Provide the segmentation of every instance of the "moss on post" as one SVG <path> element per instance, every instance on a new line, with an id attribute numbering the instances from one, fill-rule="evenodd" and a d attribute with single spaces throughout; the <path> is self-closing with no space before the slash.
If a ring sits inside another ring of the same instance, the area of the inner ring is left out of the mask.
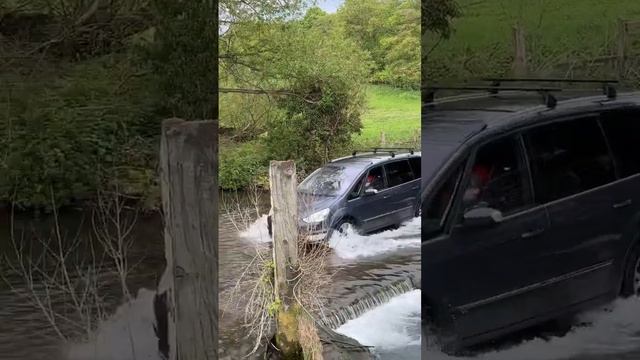
<path id="1" fill-rule="evenodd" d="M 282 359 L 287 360 L 300 360 L 304 359 L 302 348 L 300 344 L 299 329 L 299 318 L 300 312 L 299 305 L 295 304 L 287 309 L 281 309 L 277 315 L 277 323 L 276 344 L 281 352 Z"/>

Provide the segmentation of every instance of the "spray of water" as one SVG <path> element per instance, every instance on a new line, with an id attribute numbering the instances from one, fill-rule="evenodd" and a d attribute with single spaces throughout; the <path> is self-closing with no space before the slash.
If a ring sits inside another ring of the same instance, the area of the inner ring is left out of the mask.
<path id="1" fill-rule="evenodd" d="M 369 235 L 360 235 L 355 232 L 350 230 L 343 234 L 335 232 L 329 241 L 329 245 L 334 251 L 337 256 L 344 259 L 354 259 L 375 256 L 399 250 L 405 248 L 418 248 L 420 245 L 420 233 L 421 223 L 420 218 L 415 218 L 400 226 L 399 228 Z M 248 228 L 240 233 L 241 237 L 257 244 L 262 244 L 272 242 L 268 233 L 267 220 L 267 216 L 263 215 L 248 226 Z"/>
<path id="2" fill-rule="evenodd" d="M 352 259 L 375 256 L 399 250 L 405 248 L 418 248 L 421 243 L 420 236 L 421 222 L 421 218 L 414 218 L 396 229 L 382 232 L 365 236 L 349 231 L 345 234 L 334 233 L 329 242 L 329 246 L 333 249 L 336 255 L 344 259 Z"/>
<path id="3" fill-rule="evenodd" d="M 509 360 L 513 359 L 530 360 L 548 360 L 581 359 L 592 357 L 615 359 L 624 354 L 636 353 L 640 359 L 640 298 L 634 298 L 623 300 L 618 300 L 606 309 L 600 309 L 582 314 L 578 319 L 580 323 L 587 323 L 587 326 L 576 327 L 569 333 L 561 337 L 556 337 L 546 340 L 537 338 L 505 350 L 484 353 L 468 359 L 479 360 Z M 448 356 L 436 350 L 427 350 L 427 358 L 435 360 L 465 360 L 464 358 Z"/>
<path id="4" fill-rule="evenodd" d="M 85 343 L 73 344 L 69 347 L 67 359 L 72 360 L 155 360 L 161 360 L 158 350 L 158 345 L 153 326 L 154 322 L 153 303 L 154 291 L 141 289 L 135 299 L 120 306 L 114 315 L 100 325 L 92 340 Z"/>
<path id="5" fill-rule="evenodd" d="M 249 225 L 246 230 L 239 233 L 241 237 L 255 243 L 268 243 L 272 241 L 269 235 L 268 230 L 267 220 L 268 216 L 263 214 L 262 216 Z"/>

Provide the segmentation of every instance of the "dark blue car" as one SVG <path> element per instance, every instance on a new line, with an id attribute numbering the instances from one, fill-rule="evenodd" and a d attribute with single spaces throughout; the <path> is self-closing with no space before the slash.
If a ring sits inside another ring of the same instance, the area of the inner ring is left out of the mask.
<path id="1" fill-rule="evenodd" d="M 419 215 L 420 173 L 421 158 L 419 152 L 407 151 L 403 153 L 396 150 L 375 149 L 365 153 L 355 153 L 350 156 L 333 160 L 314 172 L 298 185 L 299 225 L 301 234 L 310 242 L 326 241 L 335 230 L 344 233 L 350 228 L 359 233 L 364 234 L 397 225 Z"/>
<path id="2" fill-rule="evenodd" d="M 455 352 L 469 346 L 547 321 L 567 318 L 584 309 L 607 302 L 618 296 L 640 295 L 640 136 L 640 94 L 581 96 L 567 94 L 543 105 L 538 95 L 524 92 L 502 93 L 495 95 L 470 96 L 452 101 L 433 102 L 424 110 L 422 150 L 428 154 L 423 160 L 422 275 L 423 315 L 427 333 L 436 333 L 445 350 Z"/>

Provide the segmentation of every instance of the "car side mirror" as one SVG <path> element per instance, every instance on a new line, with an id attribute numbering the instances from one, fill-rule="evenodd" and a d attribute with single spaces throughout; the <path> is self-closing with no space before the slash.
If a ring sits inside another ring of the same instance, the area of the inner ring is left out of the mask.
<path id="1" fill-rule="evenodd" d="M 478 207 L 470 210 L 465 213 L 463 219 L 463 224 L 466 226 L 488 226 L 496 224 L 502 222 L 503 218 L 501 211 L 492 208 L 486 207 Z"/>
<path id="2" fill-rule="evenodd" d="M 378 192 L 378 190 L 371 188 L 364 190 L 364 196 L 372 196 L 377 194 Z"/>

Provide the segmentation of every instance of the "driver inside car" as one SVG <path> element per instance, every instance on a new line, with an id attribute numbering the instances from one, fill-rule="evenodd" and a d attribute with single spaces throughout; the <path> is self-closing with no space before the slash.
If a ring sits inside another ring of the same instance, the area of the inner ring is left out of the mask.
<path id="1" fill-rule="evenodd" d="M 477 164 L 473 167 L 469 184 L 464 194 L 464 203 L 469 207 L 475 205 L 481 198 L 483 191 L 486 187 L 490 181 L 492 176 L 492 170 L 489 166 L 482 164 Z"/>

